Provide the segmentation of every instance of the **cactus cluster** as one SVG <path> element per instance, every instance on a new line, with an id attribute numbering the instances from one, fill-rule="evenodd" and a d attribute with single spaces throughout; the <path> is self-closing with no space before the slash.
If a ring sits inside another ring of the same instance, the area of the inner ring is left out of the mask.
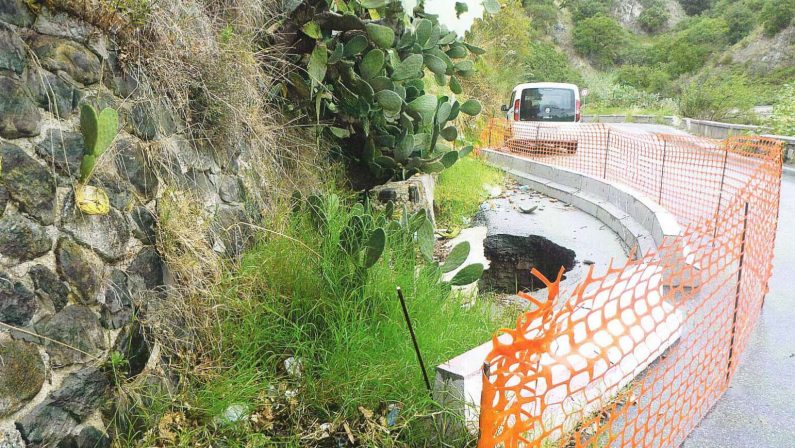
<path id="1" fill-rule="evenodd" d="M 443 263 L 434 263 L 433 252 L 435 241 L 434 228 L 426 210 L 422 209 L 410 215 L 404 205 L 403 213 L 399 219 L 389 221 L 386 228 L 390 234 L 399 235 L 407 235 L 416 246 L 424 259 L 440 269 L 441 273 L 446 273 L 454 271 L 462 266 L 470 254 L 470 245 L 467 241 L 460 243 L 453 248 Z M 480 262 L 462 267 L 448 283 L 453 286 L 461 286 L 470 284 L 479 280 L 485 268 Z M 395 209 L 391 201 L 385 206 L 388 213 Z"/>
<path id="2" fill-rule="evenodd" d="M 393 202 L 389 201 L 380 213 L 373 210 L 369 202 L 356 203 L 348 214 L 347 221 L 339 232 L 339 241 L 340 251 L 353 261 L 359 278 L 366 276 L 368 270 L 376 264 L 382 257 L 388 244 L 397 247 L 409 248 L 412 252 L 416 250 L 431 269 L 438 269 L 442 274 L 454 271 L 462 266 L 468 257 L 471 246 L 466 242 L 456 245 L 441 264 L 434 262 L 434 246 L 436 238 L 433 225 L 426 210 L 421 209 L 411 215 L 408 210 L 405 203 L 399 217 L 395 217 L 395 207 Z M 323 197 L 316 195 L 311 195 L 305 199 L 299 193 L 295 193 L 292 198 L 294 212 L 306 211 L 319 232 L 327 235 L 334 232 L 329 227 L 329 217 L 343 207 L 338 197 L 333 194 Z M 483 265 L 478 263 L 466 266 L 460 269 L 448 283 L 453 286 L 467 285 L 478 281 L 484 269 Z"/>
<path id="3" fill-rule="evenodd" d="M 111 144 L 115 137 L 118 131 L 118 114 L 113 108 L 105 108 L 99 114 L 94 107 L 89 104 L 83 104 L 80 108 L 80 129 L 83 139 L 85 148 L 80 170 L 80 182 L 85 184 L 93 171 L 97 160 Z"/>
<path id="4" fill-rule="evenodd" d="M 466 43 L 454 32 L 449 31 L 433 17 L 415 9 L 413 18 L 405 12 L 399 0 L 316 1 L 314 6 L 304 4 L 303 16 L 312 19 L 300 24 L 301 34 L 307 49 L 303 60 L 307 68 L 305 76 L 297 72 L 289 76 L 288 90 L 307 113 L 321 124 L 330 137 L 337 139 L 347 154 L 362 163 L 379 179 L 406 179 L 417 173 L 439 172 L 470 152 L 473 146 L 465 144 L 453 122 L 462 114 L 472 116 L 479 114 L 482 106 L 476 99 L 458 100 L 455 96 L 463 93 L 459 80 L 474 75 L 474 62 L 466 58 L 471 54 L 482 54 L 484 50 Z M 438 96 L 427 93 L 425 73 L 431 73 L 438 86 L 447 86 L 453 96 Z"/>

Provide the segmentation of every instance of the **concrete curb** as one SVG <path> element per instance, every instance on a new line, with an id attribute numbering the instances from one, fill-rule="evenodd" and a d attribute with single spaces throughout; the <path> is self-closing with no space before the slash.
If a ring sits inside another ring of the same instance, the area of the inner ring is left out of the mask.
<path id="1" fill-rule="evenodd" d="M 791 166 L 785 165 L 783 167 L 783 176 L 794 177 L 795 177 L 795 166 Z"/>
<path id="2" fill-rule="evenodd" d="M 643 255 L 659 246 L 665 239 L 677 237 L 681 234 L 681 228 L 675 217 L 664 208 L 638 191 L 626 186 L 615 184 L 574 171 L 548 165 L 502 152 L 485 149 L 480 151 L 489 164 L 505 169 L 512 177 L 544 194 L 575 206 L 603 222 L 620 236 L 630 248 L 638 246 L 637 256 Z"/>

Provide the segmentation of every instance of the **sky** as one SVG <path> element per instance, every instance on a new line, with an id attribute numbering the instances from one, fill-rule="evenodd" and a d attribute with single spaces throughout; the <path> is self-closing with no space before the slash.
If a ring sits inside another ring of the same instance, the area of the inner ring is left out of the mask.
<path id="1" fill-rule="evenodd" d="M 445 25 L 450 31 L 456 31 L 459 36 L 463 36 L 464 32 L 468 30 L 476 19 L 482 17 L 484 11 L 482 3 L 482 0 L 458 0 L 468 4 L 468 12 L 462 14 L 460 18 L 456 18 L 455 6 L 456 0 L 425 0 L 425 11 L 430 14 L 438 15 L 440 23 Z M 402 0 L 406 10 L 411 11 L 417 3 L 417 0 Z"/>

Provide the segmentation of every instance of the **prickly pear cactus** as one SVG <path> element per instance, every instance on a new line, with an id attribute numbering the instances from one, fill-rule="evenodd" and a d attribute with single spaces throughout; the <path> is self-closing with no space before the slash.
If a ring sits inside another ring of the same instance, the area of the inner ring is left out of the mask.
<path id="1" fill-rule="evenodd" d="M 464 142 L 454 123 L 462 115 L 474 116 L 481 112 L 481 104 L 474 98 L 460 101 L 455 95 L 463 94 L 459 79 L 474 75 L 474 63 L 466 58 L 471 54 L 482 54 L 483 50 L 463 42 L 462 38 L 439 23 L 435 16 L 425 14 L 420 6 L 409 15 L 398 0 L 317 0 L 304 2 L 291 16 L 300 30 L 299 48 L 306 48 L 300 61 L 306 68 L 306 75 L 292 74 L 286 90 L 291 97 L 290 106 L 297 102 L 309 117 L 313 117 L 330 138 L 336 139 L 347 154 L 368 167 L 371 173 L 381 181 L 406 179 L 419 172 L 432 173 L 441 171 L 469 153 L 473 147 Z M 448 86 L 451 96 L 439 96 L 428 93 L 425 74 L 432 75 L 438 86 Z"/>
<path id="2" fill-rule="evenodd" d="M 115 137 L 118 131 L 118 114 L 113 108 L 105 108 L 99 114 L 94 107 L 88 104 L 83 104 L 80 109 L 80 129 L 84 142 L 85 150 L 81 164 L 80 173 L 80 179 L 81 183 L 85 183 L 92 173 L 97 160 L 111 144 Z"/>

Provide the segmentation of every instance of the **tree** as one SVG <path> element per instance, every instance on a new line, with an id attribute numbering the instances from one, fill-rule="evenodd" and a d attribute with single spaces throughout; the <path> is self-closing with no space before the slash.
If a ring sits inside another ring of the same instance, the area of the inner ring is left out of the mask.
<path id="1" fill-rule="evenodd" d="M 768 37 L 772 37 L 792 23 L 793 17 L 795 17 L 795 0 L 769 0 L 765 5 L 761 14 L 760 19 L 763 23 L 765 33 Z"/>
<path id="2" fill-rule="evenodd" d="M 656 4 L 650 7 L 646 8 L 645 7 L 638 17 L 638 22 L 643 30 L 650 33 L 656 33 L 666 26 L 670 18 L 670 14 L 665 8 L 665 7 L 659 4 Z"/>
<path id="3" fill-rule="evenodd" d="M 584 20 L 576 25 L 573 34 L 573 44 L 576 51 L 580 54 L 589 58 L 598 65 L 602 67 L 613 65 L 618 61 L 621 49 L 627 40 L 626 33 L 622 26 L 613 19 L 604 15 L 600 14 Z"/>
<path id="4" fill-rule="evenodd" d="M 742 2 L 732 4 L 728 7 L 724 16 L 729 28 L 727 37 L 730 44 L 734 44 L 738 42 L 748 35 L 755 26 L 754 18 L 754 14 L 748 6 Z"/>
<path id="5" fill-rule="evenodd" d="M 707 10 L 712 6 L 713 0 L 679 0 L 679 2 L 682 6 L 685 11 L 688 15 L 698 15 Z"/>

